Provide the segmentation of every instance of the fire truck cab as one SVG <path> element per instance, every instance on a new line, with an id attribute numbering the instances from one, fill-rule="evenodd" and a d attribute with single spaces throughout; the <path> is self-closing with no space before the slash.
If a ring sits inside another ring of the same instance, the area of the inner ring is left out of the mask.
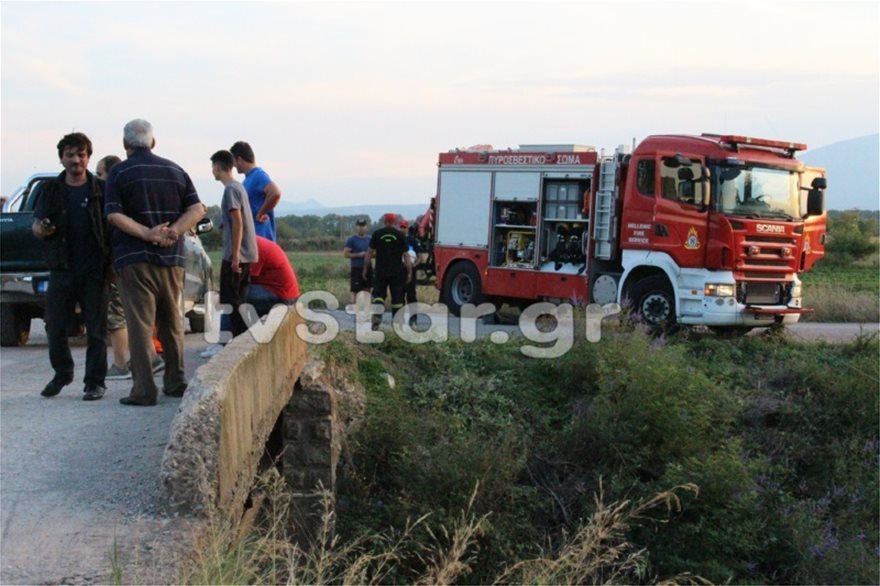
<path id="1" fill-rule="evenodd" d="M 806 145 L 737 136 L 705 135 L 698 136 L 668 135 L 647 137 L 631 154 L 623 146 L 607 157 L 583 145 L 522 145 L 519 149 L 499 151 L 486 147 L 440 153 L 434 254 L 441 299 L 457 315 L 465 303 L 505 302 L 523 305 L 536 300 L 627 304 L 652 326 L 663 327 L 678 323 L 742 329 L 796 321 L 804 312 L 798 273 L 808 270 L 824 253 L 826 222 L 824 199 L 826 184 L 823 170 L 806 168 L 793 155 Z"/>

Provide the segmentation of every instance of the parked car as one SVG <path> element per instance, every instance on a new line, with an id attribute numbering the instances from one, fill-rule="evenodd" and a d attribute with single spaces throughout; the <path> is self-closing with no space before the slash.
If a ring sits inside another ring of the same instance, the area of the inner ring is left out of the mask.
<path id="1" fill-rule="evenodd" d="M 0 346 L 19 346 L 27 343 L 32 318 L 43 318 L 49 273 L 43 258 L 43 243 L 32 234 L 33 211 L 47 181 L 56 178 L 56 174 L 41 173 L 34 175 L 5 202 L 0 213 Z M 209 232 L 214 228 L 210 219 L 205 218 L 197 224 L 194 231 L 185 236 L 184 247 L 186 256 L 184 302 L 184 310 L 192 331 L 199 332 L 204 331 L 204 303 L 206 292 L 213 290 L 213 275 L 211 262 L 197 235 Z"/>

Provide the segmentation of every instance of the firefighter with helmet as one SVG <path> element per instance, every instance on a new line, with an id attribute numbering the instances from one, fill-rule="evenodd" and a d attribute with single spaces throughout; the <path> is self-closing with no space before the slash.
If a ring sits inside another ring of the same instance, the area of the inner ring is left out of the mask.
<path id="1" fill-rule="evenodd" d="M 410 256 L 406 254 L 407 250 L 406 238 L 398 228 L 398 215 L 393 213 L 386 213 L 383 217 L 383 227 L 373 233 L 364 260 L 365 267 L 369 266 L 371 259 L 375 258 L 372 297 L 374 304 L 385 304 L 386 296 L 390 290 L 392 313 L 403 307 L 404 295 L 404 286 L 412 280 L 412 264 Z M 373 329 L 377 329 L 382 319 L 382 315 L 373 315 Z M 404 261 L 405 272 L 401 272 L 401 257 Z M 366 278 L 366 269 L 364 269 L 364 278 Z"/>

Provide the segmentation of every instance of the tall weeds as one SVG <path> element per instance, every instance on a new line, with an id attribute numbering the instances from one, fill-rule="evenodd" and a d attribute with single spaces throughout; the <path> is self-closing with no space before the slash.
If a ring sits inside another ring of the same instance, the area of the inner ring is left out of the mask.
<path id="1" fill-rule="evenodd" d="M 410 584 L 447 585 L 466 579 L 478 557 L 478 539 L 483 531 L 487 516 L 477 517 L 470 510 L 477 493 L 476 488 L 469 504 L 451 527 L 430 528 L 427 515 L 407 524 L 403 530 L 366 534 L 344 542 L 333 533 L 332 495 L 324 494 L 321 530 L 313 543 L 299 544 L 289 540 L 290 498 L 279 475 L 269 473 L 260 480 L 267 497 L 262 522 L 243 535 L 232 523 L 212 523 L 197 536 L 191 554 L 181 566 L 178 581 L 185 584 L 383 584 L 402 579 Z M 634 502 L 627 500 L 606 504 L 601 493 L 595 496 L 596 511 L 556 550 L 541 557 L 514 563 L 500 573 L 493 583 L 568 584 L 605 584 L 638 582 L 646 578 L 646 552 L 627 541 L 627 533 L 634 524 L 667 522 L 653 515 L 657 509 L 664 509 L 667 515 L 681 510 L 680 493 L 698 494 L 696 485 L 685 484 Z M 396 564 L 415 558 L 422 561 L 423 571 L 416 576 L 402 577 Z M 675 583 L 707 584 L 700 577 L 684 574 L 674 578 Z M 415 529 L 422 526 L 430 538 L 426 543 L 415 540 Z"/>

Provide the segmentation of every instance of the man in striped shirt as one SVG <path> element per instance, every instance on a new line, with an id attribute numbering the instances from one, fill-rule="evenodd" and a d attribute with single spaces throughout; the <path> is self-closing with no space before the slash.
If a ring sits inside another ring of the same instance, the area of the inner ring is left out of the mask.
<path id="1" fill-rule="evenodd" d="M 164 349 L 165 370 L 162 393 L 175 397 L 182 396 L 186 388 L 183 360 L 183 315 L 179 304 L 184 282 L 184 264 L 183 235 L 207 213 L 187 173 L 177 165 L 152 153 L 155 142 L 151 123 L 137 118 L 124 126 L 123 144 L 128 158 L 112 168 L 107 180 L 105 211 L 108 221 L 113 228 L 111 239 L 118 284 L 128 325 L 133 386 L 129 396 L 119 400 L 124 405 L 151 406 L 156 404 L 158 391 L 152 376 L 151 356 L 153 323 L 157 326 L 159 339 Z"/>

